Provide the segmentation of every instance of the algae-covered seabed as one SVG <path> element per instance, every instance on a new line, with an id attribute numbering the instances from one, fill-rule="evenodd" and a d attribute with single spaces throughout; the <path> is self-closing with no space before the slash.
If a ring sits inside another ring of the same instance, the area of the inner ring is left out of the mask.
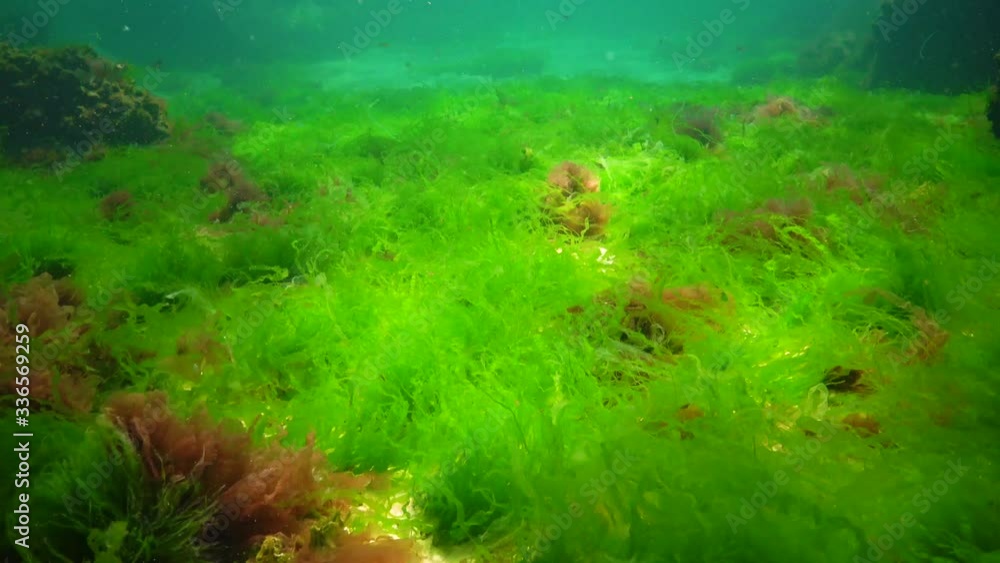
<path id="1" fill-rule="evenodd" d="M 56 523 L 75 478 L 85 477 L 103 402 L 115 391 L 164 390 L 174 411 L 242 421 L 258 439 L 301 448 L 309 434 L 336 470 L 381 473 L 389 484 L 355 497 L 348 527 L 419 539 L 425 557 L 555 561 L 851 561 L 996 560 L 1000 551 L 997 425 L 998 343 L 998 147 L 983 116 L 984 96 L 941 97 L 889 91 L 870 92 L 830 79 L 738 88 L 724 83 L 656 85 L 619 80 L 534 78 L 353 94 L 323 86 L 312 73 L 285 70 L 264 88 L 251 75 L 204 83 L 176 74 L 164 89 L 177 124 L 172 140 L 157 146 L 112 148 L 101 161 L 81 163 L 59 178 L 45 172 L 3 167 L 3 284 L 9 288 L 45 271 L 70 278 L 85 296 L 89 342 L 106 361 L 89 369 L 98 390 L 89 413 L 33 412 L 33 554 L 42 553 L 46 535 L 74 529 L 104 561 L 137 561 L 120 546 L 123 521 L 128 545 L 163 546 L 199 529 L 206 511 L 174 509 L 170 497 L 144 500 L 99 491 L 71 525 Z M 563 232 L 544 210 L 549 170 L 569 159 L 600 175 L 599 201 L 614 209 L 604 236 L 583 238 Z M 226 197 L 205 193 L 198 181 L 225 154 L 271 198 L 219 224 L 207 220 Z M 811 198 L 814 213 L 800 223 L 761 213 L 776 233 L 763 237 L 760 225 L 734 232 L 724 213 L 758 209 L 770 199 Z M 725 142 L 710 149 L 671 130 L 680 103 L 716 106 Z M 635 288 L 640 277 L 650 292 L 697 293 L 700 307 L 664 307 L 670 331 L 635 322 Z M 790 96 L 823 117 L 747 118 L 770 95 Z M 208 111 L 221 111 L 245 125 L 231 137 L 197 124 Z M 99 210 L 102 197 L 128 189 L 135 205 L 109 222 Z"/>

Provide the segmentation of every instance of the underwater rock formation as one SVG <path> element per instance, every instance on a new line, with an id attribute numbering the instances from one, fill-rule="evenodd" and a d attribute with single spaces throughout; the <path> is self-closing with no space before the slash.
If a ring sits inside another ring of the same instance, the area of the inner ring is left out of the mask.
<path id="1" fill-rule="evenodd" d="M 3 150 L 9 155 L 19 155 L 39 150 L 68 150 L 82 159 L 97 147 L 104 145 L 149 144 L 165 139 L 170 133 L 165 102 L 137 85 L 127 74 L 128 66 L 103 59 L 89 47 L 68 47 L 56 49 L 21 50 L 6 44 L 0 44 L 0 84 L 4 85 L 0 98 L 0 127 L 6 130 L 3 140 Z"/>
<path id="2" fill-rule="evenodd" d="M 996 54 L 995 59 L 998 71 L 997 81 L 992 88 L 990 102 L 987 112 L 987 116 L 992 123 L 992 130 L 994 135 L 1000 139 L 1000 53 Z"/>
<path id="3" fill-rule="evenodd" d="M 994 0 L 968 0 L 961 2 L 951 2 L 943 0 L 884 0 L 879 17 L 873 22 L 870 49 L 873 58 L 869 82 L 872 87 L 910 88 L 935 93 L 957 93 L 982 89 L 983 78 L 992 72 L 992 57 L 1000 46 L 1000 26 L 995 25 L 1000 18 L 1000 4 Z"/>

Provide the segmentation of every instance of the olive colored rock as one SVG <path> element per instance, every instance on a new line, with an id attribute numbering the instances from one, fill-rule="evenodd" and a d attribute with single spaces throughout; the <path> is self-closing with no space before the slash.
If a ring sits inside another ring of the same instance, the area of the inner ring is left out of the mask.
<path id="1" fill-rule="evenodd" d="M 0 139 L 4 153 L 17 158 L 31 152 L 48 151 L 88 153 L 102 146 L 154 143 L 169 137 L 170 128 L 167 119 L 165 102 L 139 86 L 128 75 L 128 65 L 105 60 L 88 47 L 68 47 L 56 49 L 20 49 L 7 44 L 0 44 L 0 106 Z"/>

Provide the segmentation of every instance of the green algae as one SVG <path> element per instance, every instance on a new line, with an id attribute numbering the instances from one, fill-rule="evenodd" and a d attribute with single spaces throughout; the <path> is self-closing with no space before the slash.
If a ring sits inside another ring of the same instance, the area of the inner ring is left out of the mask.
<path id="1" fill-rule="evenodd" d="M 381 92 L 376 98 L 337 94 L 289 99 L 289 120 L 273 119 L 255 102 L 222 89 L 211 99 L 251 124 L 229 141 L 206 132 L 150 149 L 113 149 L 102 162 L 78 166 L 60 179 L 31 171 L 2 169 L 2 208 L 8 227 L 0 259 L 5 285 L 16 284 L 63 262 L 93 309 L 115 311 L 117 323 L 98 322 L 96 338 L 118 358 L 116 373 L 101 373 L 100 399 L 119 387 L 164 389 L 182 410 L 204 403 L 213 414 L 250 421 L 263 416 L 259 439 L 273 439 L 282 427 L 295 442 L 315 431 L 317 446 L 338 469 L 395 475 L 381 506 L 357 518 L 391 528 L 386 498 L 414 499 L 404 535 L 424 535 L 435 548 L 487 560 L 585 561 L 852 560 L 908 512 L 916 519 L 891 549 L 902 559 L 972 560 L 997 551 L 995 402 L 999 284 L 990 267 L 1000 244 L 995 236 L 997 149 L 972 97 L 949 98 L 884 91 L 862 92 L 831 80 L 735 89 L 713 85 L 676 87 L 537 79 L 484 89 Z M 640 334 L 621 338 L 628 282 L 639 275 L 661 288 L 708 284 L 732 295 L 733 312 L 676 352 Z M 586 241 L 561 232 L 542 212 L 548 169 L 569 158 L 601 175 L 601 199 L 615 208 L 605 238 Z M 243 212 L 224 225 L 206 219 L 225 199 L 202 195 L 197 181 L 208 169 L 203 150 L 227 150 L 270 199 L 254 209 L 283 222 L 264 226 Z M 167 520 L 134 524 L 119 504 L 60 527 L 94 544 L 94 560 L 137 551 L 127 541 L 170 543 L 178 532 Z M 778 240 L 750 238 L 733 247 L 720 237 L 721 214 L 805 194 L 815 207 L 806 227 L 777 224 Z M 722 104 L 723 148 L 711 152 L 651 123 L 650 113 L 673 103 Z M 884 176 L 888 198 L 857 205 L 844 195 L 815 188 L 814 178 L 832 163 Z M 817 125 L 784 118 L 748 122 L 745 115 L 775 91 L 832 113 Z M 931 361 L 913 361 L 911 350 L 926 335 L 912 322 L 914 307 L 931 313 L 951 338 Z M 835 365 L 864 370 L 870 394 L 831 393 L 818 384 Z M 107 223 L 97 211 L 99 199 L 117 188 L 131 191 L 138 207 L 126 221 Z M 957 461 L 969 471 L 926 505 L 916 500 Z M 879 434 L 866 436 L 840 421 L 857 412 L 879 421 Z M 181 353 L 176 342 L 189 333 L 206 333 L 213 346 Z M 69 483 L 82 469 L 51 461 L 46 470 Z M 676 413 L 693 403 L 704 415 L 681 421 Z M 49 429 L 53 435 L 79 433 L 80 422 Z M 87 457 L 96 445 L 59 445 Z M 872 287 L 900 299 L 871 300 Z M 743 506 L 763 490 L 762 506 Z M 533 165 L 520 165 L 529 148 Z"/>

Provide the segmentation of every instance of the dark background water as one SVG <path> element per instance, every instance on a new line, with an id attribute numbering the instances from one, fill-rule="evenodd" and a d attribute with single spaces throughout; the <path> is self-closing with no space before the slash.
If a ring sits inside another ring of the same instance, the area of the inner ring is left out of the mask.
<path id="1" fill-rule="evenodd" d="M 0 12 L 6 33 L 13 31 L 29 36 L 33 25 L 26 25 L 22 18 L 45 24 L 31 42 L 90 43 L 109 55 L 139 63 L 163 62 L 184 67 L 227 65 L 235 62 L 292 59 L 321 59 L 340 54 L 338 46 L 352 43 L 359 29 L 377 32 L 363 34 L 373 42 L 400 46 L 441 47 L 456 51 L 481 51 L 500 42 L 542 42 L 581 38 L 622 45 L 653 44 L 661 37 L 696 35 L 726 10 L 733 10 L 733 21 L 712 41 L 751 44 L 782 38 L 807 38 L 833 28 L 861 29 L 869 23 L 879 0 L 861 0 L 806 2 L 791 0 L 707 0 L 703 2 L 611 2 L 607 0 L 426 0 L 397 2 L 397 14 L 390 14 L 388 0 L 312 0 L 302 1 L 248 0 L 60 0 L 39 1 L 7 0 Z"/>
<path id="2" fill-rule="evenodd" d="M 246 64 L 342 60 L 346 55 L 363 62 L 406 58 L 406 65 L 439 64 L 444 60 L 484 61 L 454 72 L 508 76 L 519 69 L 538 71 L 541 65 L 565 74 L 599 71 L 652 79 L 682 62 L 700 72 L 728 71 L 754 82 L 764 82 L 803 70 L 806 76 L 820 76 L 846 66 L 825 57 L 848 59 L 853 72 L 869 74 L 863 81 L 872 86 L 902 87 L 945 93 L 982 90 L 994 78 L 993 54 L 1000 50 L 1000 4 L 997 0 L 735 0 L 614 2 L 605 0 L 54 0 L 6 0 L 0 8 L 0 28 L 6 40 L 25 45 L 87 43 L 109 58 L 174 70 L 242 71 Z M 890 25 L 885 7 L 894 3 L 909 12 Z M 621 63 L 620 52 L 646 58 L 643 69 Z M 495 66 L 504 56 L 514 61 Z"/>

